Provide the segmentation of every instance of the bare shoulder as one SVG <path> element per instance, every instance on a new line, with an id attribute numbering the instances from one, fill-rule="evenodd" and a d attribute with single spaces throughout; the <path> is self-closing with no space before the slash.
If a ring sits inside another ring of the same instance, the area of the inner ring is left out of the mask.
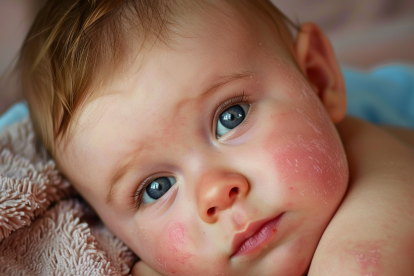
<path id="1" fill-rule="evenodd" d="M 413 275 L 414 268 L 414 149 L 381 129 L 357 119 L 347 118 L 338 127 L 347 155 L 350 171 L 350 183 L 346 194 L 334 217 L 325 231 L 316 251 L 310 268 L 309 275 L 354 275 L 359 276 L 390 275 Z"/>

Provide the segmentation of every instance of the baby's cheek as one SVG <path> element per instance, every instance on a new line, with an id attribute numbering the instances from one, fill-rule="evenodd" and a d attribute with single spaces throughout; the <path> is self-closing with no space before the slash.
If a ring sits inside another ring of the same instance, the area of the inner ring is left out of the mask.
<path id="1" fill-rule="evenodd" d="M 282 130 L 277 127 L 266 137 L 265 150 L 270 153 L 270 160 L 278 174 L 280 183 L 286 186 L 286 190 L 293 191 L 303 197 L 316 196 L 326 205 L 332 199 L 337 198 L 333 195 L 339 195 L 343 193 L 345 183 L 347 183 L 346 170 L 346 162 L 341 146 L 329 126 L 321 124 L 315 124 L 307 118 L 302 117 L 300 113 L 293 112 L 276 119 L 276 125 L 281 126 Z M 292 124 L 287 126 L 285 119 L 290 116 L 289 120 Z"/>
<path id="2" fill-rule="evenodd" d="M 294 141 L 285 148 L 274 153 L 273 160 L 275 168 L 279 171 L 282 183 L 283 183 L 294 189 L 297 188 L 299 193 L 303 196 L 307 196 L 311 194 L 323 197 L 331 195 L 337 191 L 336 187 L 336 183 L 338 183 L 338 173 L 332 165 L 332 162 L 336 162 L 317 149 L 317 145 L 311 143 L 313 142 L 301 144 L 298 141 Z M 299 186 L 295 184 L 308 184 Z"/>
<path id="3" fill-rule="evenodd" d="M 191 271 L 192 267 L 191 263 L 193 258 L 195 254 L 190 252 L 190 244 L 191 240 L 188 235 L 188 231 L 185 225 L 181 223 L 175 223 L 170 226 L 167 226 L 166 229 L 154 247 L 154 258 L 156 265 L 160 267 L 165 271 L 171 274 L 180 275 L 187 275 Z"/>

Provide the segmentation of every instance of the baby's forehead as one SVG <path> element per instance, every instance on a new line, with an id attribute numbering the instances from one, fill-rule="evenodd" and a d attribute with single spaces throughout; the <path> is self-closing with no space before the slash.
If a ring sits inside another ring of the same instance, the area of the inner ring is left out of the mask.
<path id="1" fill-rule="evenodd" d="M 221 47 L 227 50 L 230 54 L 235 52 L 234 45 L 228 38 L 237 36 L 239 44 L 251 44 L 252 36 L 257 36 L 262 33 L 261 29 L 271 29 L 272 33 L 267 32 L 267 39 L 277 39 L 279 44 L 283 44 L 284 40 L 289 40 L 287 33 L 283 36 L 276 25 L 278 21 L 266 20 L 260 17 L 260 10 L 248 9 L 237 2 L 213 0 L 215 1 L 196 1 L 192 4 L 188 1 L 184 1 L 188 6 L 174 6 L 170 15 L 161 20 L 169 21 L 165 28 L 153 29 L 151 34 L 147 36 L 148 40 L 144 41 L 139 35 L 139 30 L 132 32 L 131 36 L 126 40 L 124 49 L 125 53 L 121 55 L 123 61 L 116 61 L 116 66 L 112 67 L 104 63 L 97 70 L 97 77 L 90 86 L 98 89 L 92 89 L 85 106 L 91 101 L 101 96 L 127 90 L 125 86 L 129 77 L 142 71 L 142 66 L 149 60 L 159 59 L 169 62 L 174 58 L 167 53 L 172 51 L 184 53 L 192 51 L 202 57 L 211 54 L 212 48 L 206 48 L 206 52 L 197 51 L 200 46 L 200 41 L 210 40 L 217 49 Z M 180 70 L 182 61 L 176 59 L 176 70 Z M 156 37 L 158 31 L 158 41 L 150 40 L 151 36 Z M 146 28 L 144 20 L 139 29 Z M 131 23 L 129 27 L 138 26 Z M 100 69 L 104 74 L 99 74 Z M 169 93 L 164 97 L 169 97 Z"/>
<path id="2" fill-rule="evenodd" d="M 201 37 L 207 32 L 214 32 L 216 28 L 229 31 L 229 33 L 254 29 L 255 32 L 261 32 L 262 28 L 272 29 L 273 33 L 272 36 L 277 37 L 287 45 L 292 43 L 292 36 L 287 24 L 292 25 L 291 21 L 286 17 L 268 0 L 249 0 L 245 1 L 221 0 L 182 0 L 180 1 L 153 1 L 158 3 L 155 8 L 148 7 L 144 10 L 133 12 L 132 15 L 126 17 L 125 27 L 128 29 L 123 33 L 127 46 L 128 52 L 133 52 L 137 49 L 144 52 L 157 45 L 179 49 L 182 44 L 177 45 L 177 41 Z M 155 17 L 151 14 L 155 11 Z"/>

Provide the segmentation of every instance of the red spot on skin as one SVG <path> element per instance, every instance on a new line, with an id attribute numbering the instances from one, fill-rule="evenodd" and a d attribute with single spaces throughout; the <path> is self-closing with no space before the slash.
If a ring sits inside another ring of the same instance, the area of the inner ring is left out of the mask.
<path id="1" fill-rule="evenodd" d="M 176 263 L 183 265 L 194 255 L 189 253 L 188 253 L 186 249 L 187 242 L 186 241 L 185 235 L 186 231 L 184 226 L 179 223 L 175 223 L 174 226 L 169 229 L 169 250 L 172 255 L 173 253 L 173 258 Z"/>
<path id="2" fill-rule="evenodd" d="M 181 225 L 177 225 L 177 226 L 170 229 L 169 232 L 169 239 L 172 243 L 177 244 L 183 244 L 184 232 L 184 227 Z"/>
<path id="3" fill-rule="evenodd" d="M 276 233 L 277 231 L 276 227 L 275 229 L 274 227 L 273 232 Z"/>
<path id="4" fill-rule="evenodd" d="M 192 265 L 190 261 L 194 254 L 190 253 L 188 246 L 190 244 L 190 240 L 187 234 L 187 230 L 184 224 L 177 222 L 167 229 L 167 234 L 164 238 L 159 241 L 158 245 L 153 247 L 154 257 L 156 261 L 158 266 L 162 269 L 170 273 L 180 275 L 184 274 L 184 271 L 188 271 L 192 269 Z"/>
<path id="5" fill-rule="evenodd" d="M 383 271 L 381 264 L 381 250 L 386 244 L 386 242 L 382 240 L 372 241 L 368 243 L 362 243 L 354 246 L 352 250 L 345 250 L 349 253 L 354 256 L 356 262 L 358 263 L 360 271 L 364 275 L 375 276 L 380 275 Z"/>
<path id="6" fill-rule="evenodd" d="M 271 133 L 264 143 L 264 149 L 273 151 L 273 160 L 274 168 L 278 171 L 281 178 L 281 183 L 285 183 L 287 191 L 296 193 L 299 197 L 314 198 L 323 204 L 338 201 L 345 191 L 346 186 L 348 182 L 347 176 L 346 161 L 339 140 L 334 135 L 329 124 L 322 121 L 318 118 L 308 118 L 306 114 L 303 114 L 299 111 L 292 110 L 291 112 L 282 114 L 274 119 L 276 121 L 275 125 L 283 127 L 283 132 L 280 128 L 275 128 L 274 133 Z M 296 123 L 287 126 L 284 121 L 288 119 Z"/>

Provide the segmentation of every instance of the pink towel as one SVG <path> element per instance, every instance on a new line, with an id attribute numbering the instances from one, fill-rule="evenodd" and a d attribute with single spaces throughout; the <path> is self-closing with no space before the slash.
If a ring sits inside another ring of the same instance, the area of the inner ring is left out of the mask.
<path id="1" fill-rule="evenodd" d="M 137 258 L 129 249 L 102 224 L 97 216 L 76 193 L 68 181 L 63 178 L 57 170 L 54 161 L 50 158 L 42 147 L 36 148 L 34 140 L 34 135 L 29 118 L 4 129 L 0 135 L 0 275 L 128 275 Z"/>

